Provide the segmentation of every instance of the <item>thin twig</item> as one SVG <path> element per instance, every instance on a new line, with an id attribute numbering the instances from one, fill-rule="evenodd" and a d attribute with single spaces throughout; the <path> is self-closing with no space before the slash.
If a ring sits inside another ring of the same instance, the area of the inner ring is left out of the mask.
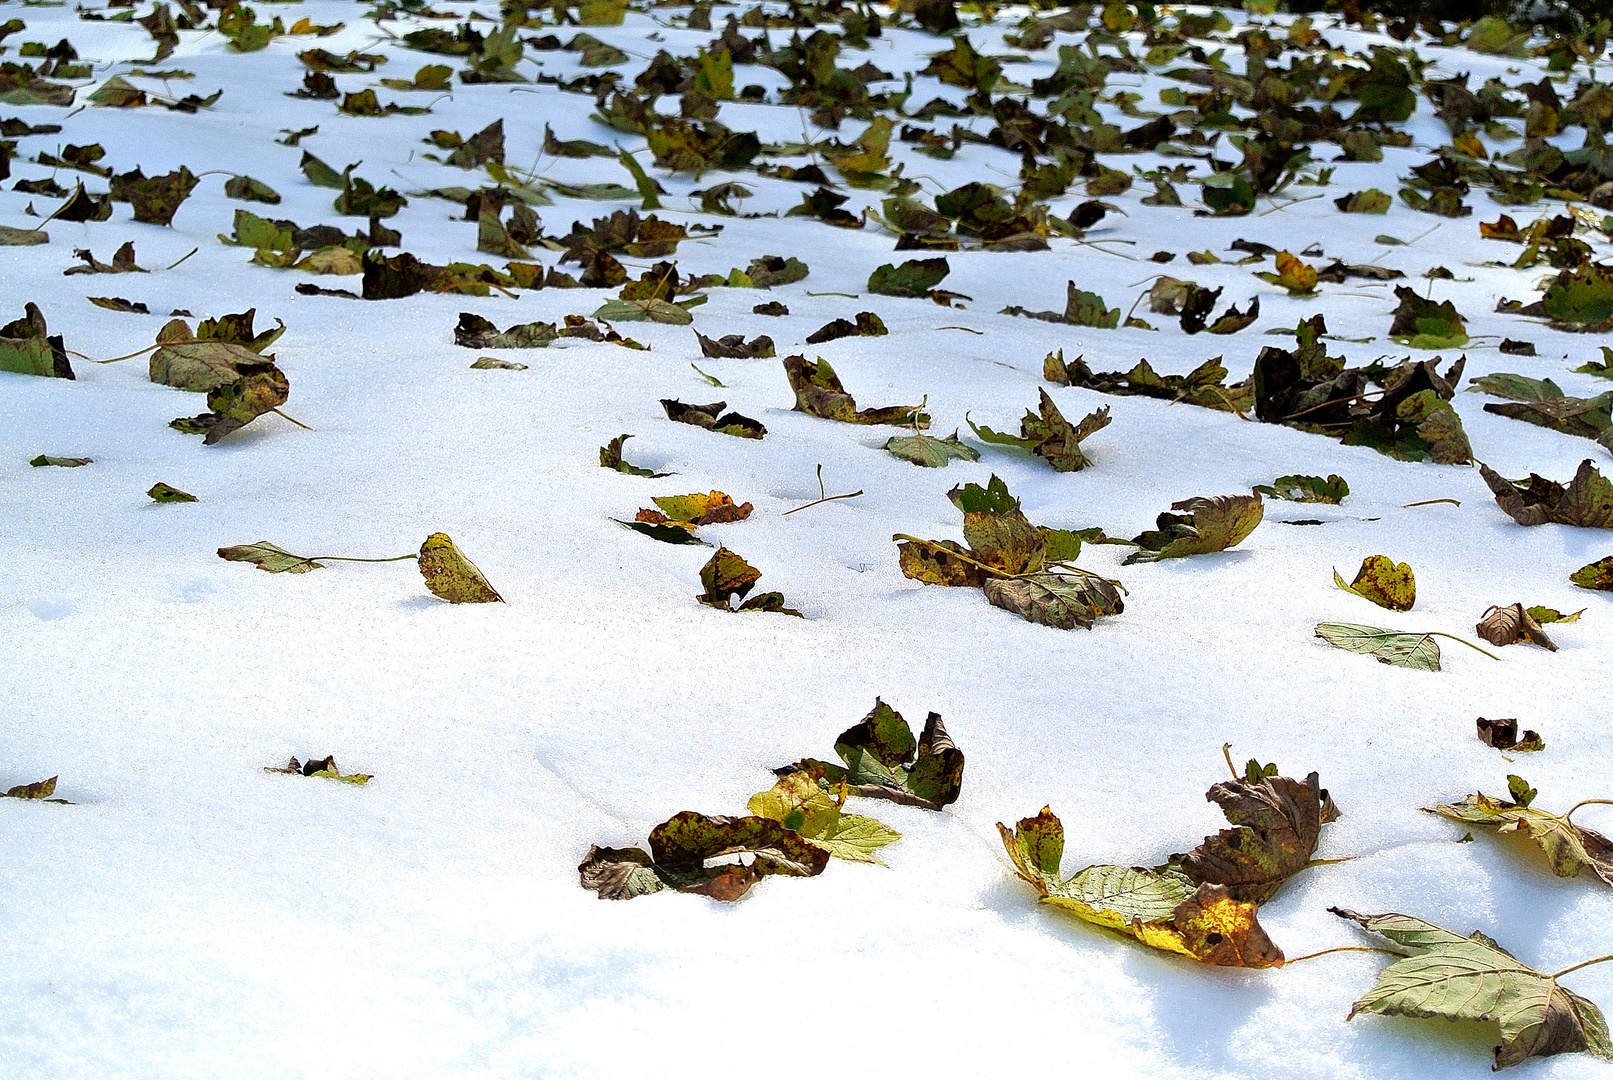
<path id="1" fill-rule="evenodd" d="M 787 516 L 796 512 L 830 501 L 853 498 L 861 495 L 865 492 L 861 489 L 851 493 L 832 496 L 826 495 L 826 488 L 822 479 L 822 466 L 820 462 L 817 467 L 817 475 L 820 488 L 820 499 L 785 512 L 782 516 Z"/>
<path id="2" fill-rule="evenodd" d="M 1459 507 L 1461 505 L 1460 501 L 1453 498 L 1439 498 L 1435 499 L 1425 500 L 1407 504 L 1403 504 L 1403 508 L 1411 508 L 1444 503 L 1448 503 Z"/>
<path id="3" fill-rule="evenodd" d="M 1585 805 L 1597 804 L 1608 805 L 1613 805 L 1613 800 L 1603 799 L 1587 799 L 1577 803 L 1561 816 L 1567 821 L 1576 810 Z"/>
<path id="4" fill-rule="evenodd" d="M 1232 774 L 1235 782 L 1242 779 L 1238 773 L 1232 761 L 1230 754 L 1230 748 L 1232 744 L 1230 742 L 1222 744 L 1223 755 Z"/>
<path id="5" fill-rule="evenodd" d="M 279 408 L 274 408 L 269 411 L 271 411 L 297 426 L 310 431 L 315 430 L 310 427 L 284 413 Z"/>
<path id="6" fill-rule="evenodd" d="M 195 247 L 187 254 L 172 264 L 165 268 L 165 270 L 172 270 L 194 255 L 199 251 L 199 247 Z"/>
<path id="7" fill-rule="evenodd" d="M 364 558 L 333 556 L 327 556 L 307 557 L 307 561 L 346 561 L 370 563 L 377 563 L 418 559 L 418 555 L 413 553 L 390 558 Z"/>

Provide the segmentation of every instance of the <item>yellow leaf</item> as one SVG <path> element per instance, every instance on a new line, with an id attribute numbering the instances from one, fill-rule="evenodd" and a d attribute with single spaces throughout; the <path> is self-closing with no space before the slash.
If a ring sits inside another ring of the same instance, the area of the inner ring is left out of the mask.
<path id="1" fill-rule="evenodd" d="M 1353 582 L 1347 585 L 1335 569 L 1334 575 L 1337 586 L 1371 601 L 1381 607 L 1398 611 L 1408 611 L 1413 607 L 1416 594 L 1415 577 L 1408 563 L 1397 564 L 1385 555 L 1371 555 L 1364 560 Z"/>

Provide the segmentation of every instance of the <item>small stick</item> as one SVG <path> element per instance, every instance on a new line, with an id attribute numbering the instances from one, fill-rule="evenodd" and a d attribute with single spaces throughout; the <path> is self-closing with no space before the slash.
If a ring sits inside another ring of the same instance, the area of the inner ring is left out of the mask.
<path id="1" fill-rule="evenodd" d="M 787 516 L 796 512 L 830 501 L 853 498 L 864 494 L 863 488 L 851 493 L 832 496 L 828 496 L 822 478 L 822 467 L 821 462 L 817 467 L 817 474 L 820 487 L 820 499 L 785 512 L 782 516 Z"/>
<path id="2" fill-rule="evenodd" d="M 1410 508 L 1444 503 L 1448 503 L 1459 507 L 1461 505 L 1460 501 L 1453 498 L 1439 498 L 1404 504 L 1402 508 Z"/>
<path id="3" fill-rule="evenodd" d="M 165 268 L 165 270 L 172 270 L 194 255 L 199 251 L 199 247 L 195 247 L 187 254 L 172 264 Z"/>

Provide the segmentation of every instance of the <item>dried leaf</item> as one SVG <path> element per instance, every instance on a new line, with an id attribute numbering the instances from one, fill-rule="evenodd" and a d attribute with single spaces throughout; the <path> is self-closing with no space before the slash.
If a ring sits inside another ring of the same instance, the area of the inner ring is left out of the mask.
<path id="1" fill-rule="evenodd" d="M 1481 463 L 1481 475 L 1494 494 L 1498 505 L 1519 524 L 1529 526 L 1550 522 L 1590 528 L 1613 529 L 1613 483 L 1603 477 L 1590 459 L 1584 459 L 1574 477 L 1566 487 L 1532 473 L 1527 481 L 1508 481 Z"/>
<path id="2" fill-rule="evenodd" d="M 1572 878 L 1587 870 L 1605 884 L 1613 887 L 1613 841 L 1596 831 L 1574 824 L 1567 815 L 1558 816 L 1532 806 L 1533 794 L 1514 802 L 1474 793 L 1460 803 L 1442 804 L 1424 810 L 1462 823 L 1495 826 L 1498 833 L 1516 833 L 1533 839 L 1543 852 L 1556 876 Z"/>
<path id="3" fill-rule="evenodd" d="M 169 503 L 198 502 L 197 498 L 190 494 L 172 487 L 168 484 L 159 482 L 146 492 L 149 497 L 158 503 Z"/>
<path id="4" fill-rule="evenodd" d="M 1416 594 L 1415 578 L 1410 566 L 1404 563 L 1396 564 L 1388 556 L 1374 555 L 1365 558 L 1355 578 L 1350 584 L 1346 584 L 1338 573 L 1334 571 L 1335 584 L 1340 588 L 1359 596 L 1389 610 L 1408 611 L 1414 606 Z"/>
<path id="5" fill-rule="evenodd" d="M 250 562 L 262 570 L 272 573 L 290 572 L 300 574 L 325 567 L 314 560 L 292 554 L 267 541 L 260 541 L 253 544 L 219 548 L 216 554 L 228 561 Z"/>
<path id="6" fill-rule="evenodd" d="M 987 600 L 994 605 L 1022 616 L 1028 621 L 1067 630 L 1080 626 L 1090 630 L 1098 617 L 1117 614 L 1125 609 L 1115 582 L 1092 574 L 1062 572 L 1032 574 L 1028 576 L 1005 579 L 986 579 L 982 585 Z"/>
<path id="7" fill-rule="evenodd" d="M 1256 485 L 1252 490 L 1266 497 L 1296 502 L 1338 504 L 1349 494 L 1349 484 L 1342 478 L 1334 473 L 1325 478 L 1319 476 L 1295 475 L 1279 477 L 1269 485 Z"/>
<path id="8" fill-rule="evenodd" d="M 875 706 L 864 719 L 838 736 L 834 748 L 844 767 L 809 758 L 774 770 L 779 777 L 807 771 L 820 775 L 820 783 L 831 788 L 845 783 L 850 794 L 878 798 L 937 812 L 958 799 L 965 758 L 949 737 L 939 715 L 931 711 L 917 741 L 903 718 L 877 697 Z"/>
<path id="9" fill-rule="evenodd" d="M 1259 495 L 1230 495 L 1213 497 L 1196 497 L 1174 503 L 1171 508 L 1186 514 L 1161 513 L 1156 520 L 1156 530 L 1144 532 L 1131 541 L 1140 547 L 1123 561 L 1123 565 L 1217 552 L 1236 545 L 1253 532 L 1263 519 L 1263 503 Z"/>
<path id="10" fill-rule="evenodd" d="M 1543 741 L 1538 733 L 1532 730 L 1526 730 L 1519 734 L 1518 722 L 1515 718 L 1491 720 L 1481 717 L 1476 720 L 1477 736 L 1487 745 L 1503 751 L 1524 752 L 1537 752 L 1544 749 Z"/>
<path id="11" fill-rule="evenodd" d="M 1507 607 L 1491 606 L 1484 614 L 1475 628 L 1477 634 L 1494 645 L 1505 646 L 1524 640 L 1553 652 L 1559 649 L 1536 620 L 1519 602 Z"/>
<path id="12" fill-rule="evenodd" d="M 418 558 L 418 566 L 428 589 L 434 594 L 454 604 L 503 602 L 501 597 L 473 563 L 465 557 L 446 534 L 434 533 L 429 536 L 421 546 Z"/>
<path id="13" fill-rule="evenodd" d="M 651 470 L 636 467 L 624 461 L 622 457 L 622 449 L 627 439 L 634 436 L 623 434 L 611 440 L 609 444 L 599 448 L 600 463 L 601 467 L 608 468 L 629 475 L 655 478 L 672 475 L 668 473 L 656 473 Z"/>
<path id="14" fill-rule="evenodd" d="M 1313 772 L 1302 782 L 1278 775 L 1264 776 L 1257 782 L 1239 780 L 1214 784 L 1205 797 L 1220 806 L 1234 827 L 1211 836 L 1191 852 L 1175 861 L 1194 883 L 1224 885 L 1233 899 L 1257 904 L 1266 903 L 1289 877 L 1310 865 L 1322 826 L 1340 816 L 1327 791 L 1320 787 L 1318 774 Z"/>

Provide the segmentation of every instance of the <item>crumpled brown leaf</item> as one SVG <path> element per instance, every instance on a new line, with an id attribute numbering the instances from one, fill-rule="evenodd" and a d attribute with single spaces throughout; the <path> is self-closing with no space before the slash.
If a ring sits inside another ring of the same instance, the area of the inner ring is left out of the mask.
<path id="1" fill-rule="evenodd" d="M 1179 859 L 1181 868 L 1194 882 L 1226 885 L 1232 898 L 1258 904 L 1268 901 L 1288 878 L 1307 867 L 1317 845 L 1321 826 L 1337 819 L 1340 813 L 1325 789 L 1320 788 L 1318 773 L 1312 772 L 1303 782 L 1280 776 L 1264 776 L 1257 785 L 1247 779 L 1215 783 L 1205 797 L 1219 806 L 1235 828 L 1222 830 Z"/>
<path id="2" fill-rule="evenodd" d="M 1498 505 L 1520 525 L 1531 526 L 1551 522 L 1583 527 L 1613 529 L 1613 482 L 1602 476 L 1590 459 L 1584 459 L 1572 481 L 1565 486 L 1531 473 L 1527 481 L 1514 482 L 1505 479 L 1485 465 L 1480 465 L 1481 475 L 1494 494 Z"/>
<path id="3" fill-rule="evenodd" d="M 1507 646 L 1524 640 L 1553 652 L 1558 651 L 1558 647 L 1520 602 L 1506 607 L 1492 605 L 1484 614 L 1475 628 L 1477 634 L 1494 645 Z"/>

